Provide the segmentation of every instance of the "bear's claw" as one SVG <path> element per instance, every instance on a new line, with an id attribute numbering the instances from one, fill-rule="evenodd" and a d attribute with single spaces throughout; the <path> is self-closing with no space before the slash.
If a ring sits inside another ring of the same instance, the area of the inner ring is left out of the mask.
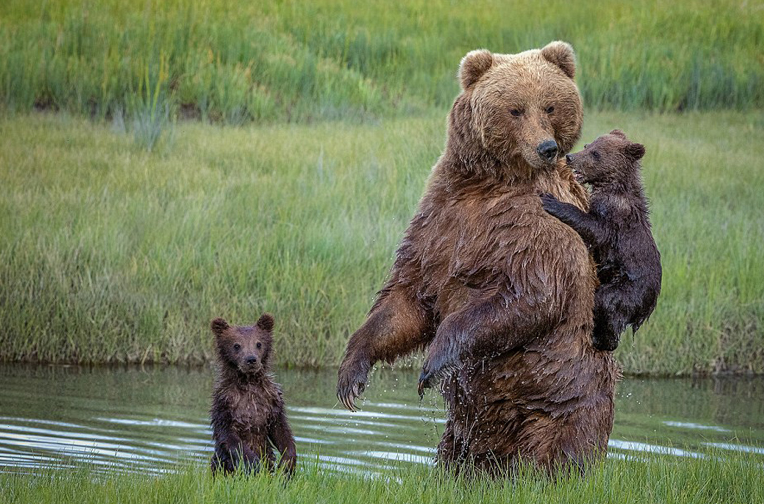
<path id="1" fill-rule="evenodd" d="M 352 412 L 358 411 L 355 405 L 355 400 L 362 394 L 365 389 L 365 382 L 357 382 L 351 386 L 348 382 L 347 384 L 338 386 L 337 397 L 344 407 Z"/>
<path id="2" fill-rule="evenodd" d="M 423 371 L 420 375 L 418 386 L 418 393 L 421 399 L 424 395 L 424 389 L 431 388 L 431 384 L 430 380 L 431 376 L 429 376 Z"/>

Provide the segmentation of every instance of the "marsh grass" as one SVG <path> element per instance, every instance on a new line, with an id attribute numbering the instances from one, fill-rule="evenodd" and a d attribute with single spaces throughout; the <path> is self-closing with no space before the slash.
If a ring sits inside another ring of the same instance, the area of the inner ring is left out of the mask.
<path id="1" fill-rule="evenodd" d="M 276 360 L 283 365 L 316 366 L 337 364 L 350 334 L 361 324 L 393 261 L 394 252 L 421 195 L 427 176 L 445 144 L 445 111 L 422 118 L 386 120 L 374 125 L 345 122 L 234 128 L 183 122 L 175 128 L 174 141 L 151 153 L 133 144 L 129 134 L 65 114 L 15 115 L 0 120 L 0 359 L 89 362 L 199 362 L 212 359 L 209 321 L 218 315 L 240 324 L 254 322 L 263 310 L 276 317 Z M 762 200 L 764 144 L 751 141 L 764 123 L 761 113 L 722 113 L 676 115 L 605 113 L 587 114 L 582 144 L 617 126 L 647 146 L 644 173 L 656 238 L 664 264 L 663 290 L 657 310 L 636 336 L 624 334 L 617 356 L 627 373 L 674 374 L 715 371 L 764 371 L 764 272 Z"/>
<path id="2" fill-rule="evenodd" d="M 34 475 L 0 473 L 0 490 L 7 504 L 30 502 L 64 504 L 68 503 L 109 502 L 131 503 L 176 502 L 198 503 L 209 502 L 327 502 L 337 503 L 352 502 L 410 502 L 439 504 L 469 502 L 534 503 L 638 503 L 669 502 L 678 504 L 706 502 L 723 503 L 759 502 L 764 501 L 764 487 L 760 484 L 762 465 L 750 455 L 737 455 L 730 458 L 713 457 L 701 459 L 653 458 L 646 460 L 609 460 L 590 469 L 586 476 L 568 473 L 552 479 L 543 477 L 527 467 L 514 479 L 492 480 L 480 477 L 467 479 L 449 475 L 431 466 L 404 466 L 383 474 L 341 473 L 328 471 L 306 456 L 294 478 L 286 484 L 282 478 L 262 473 L 252 477 L 212 478 L 206 466 L 181 465 L 176 473 L 158 475 L 105 473 L 94 466 L 63 470 L 43 469 Z"/>
<path id="3" fill-rule="evenodd" d="M 193 0 L 126 2 L 115 0 L 92 2 L 6 0 L 0 4 L 0 101 L 9 110 L 27 111 L 33 107 L 74 112 L 103 119 L 119 108 L 130 113 L 130 101 L 144 80 L 146 68 L 156 74 L 164 57 L 168 77 L 159 87 L 178 108 L 172 112 L 230 124 L 337 119 L 363 121 L 410 114 L 450 105 L 458 89 L 454 76 L 460 59 L 470 50 L 481 47 L 508 54 L 540 46 L 558 38 L 571 42 L 578 52 L 578 80 L 588 109 L 684 111 L 727 108 L 747 109 L 764 107 L 764 18 L 757 2 L 728 2 L 636 0 L 631 2 L 546 2 L 543 7 L 529 0 L 508 3 L 491 0 L 463 3 L 446 0 L 416 0 L 395 5 L 377 0 L 361 4 L 348 0 L 265 2 Z"/>
<path id="4" fill-rule="evenodd" d="M 139 84 L 137 90 L 129 95 L 128 104 L 133 120 L 133 134 L 137 145 L 150 152 L 154 149 L 163 134 L 171 124 L 171 103 L 165 87 L 168 77 L 167 59 L 162 54 L 157 74 L 152 78 L 149 65 L 147 65 L 144 72 L 144 78 Z"/>

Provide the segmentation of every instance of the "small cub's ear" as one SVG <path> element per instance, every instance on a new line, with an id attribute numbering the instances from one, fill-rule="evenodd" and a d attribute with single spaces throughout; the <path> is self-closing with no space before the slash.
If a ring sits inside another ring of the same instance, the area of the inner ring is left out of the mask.
<path id="1" fill-rule="evenodd" d="M 230 327 L 228 323 L 223 319 L 221 318 L 215 318 L 211 323 L 211 328 L 213 333 L 217 336 L 219 336 L 226 330 Z"/>
<path id="2" fill-rule="evenodd" d="M 631 143 L 625 147 L 625 151 L 626 155 L 631 159 L 635 161 L 640 159 L 644 156 L 645 152 L 645 147 L 641 144 L 635 143 Z"/>
<path id="3" fill-rule="evenodd" d="M 256 324 L 260 329 L 270 332 L 274 325 L 274 318 L 269 313 L 264 313 L 258 320 Z"/>
<path id="4" fill-rule="evenodd" d="M 565 42 L 559 41 L 554 41 L 545 46 L 541 51 L 542 56 L 548 61 L 559 67 L 569 78 L 573 79 L 575 75 L 575 54 L 571 45 Z"/>
<path id="5" fill-rule="evenodd" d="M 459 71 L 459 79 L 463 90 L 467 90 L 471 86 L 493 65 L 493 55 L 487 50 L 481 49 L 471 51 L 461 60 Z"/>
<path id="6" fill-rule="evenodd" d="M 620 130 L 619 129 L 615 129 L 611 131 L 610 134 L 613 135 L 626 139 L 626 135 Z"/>

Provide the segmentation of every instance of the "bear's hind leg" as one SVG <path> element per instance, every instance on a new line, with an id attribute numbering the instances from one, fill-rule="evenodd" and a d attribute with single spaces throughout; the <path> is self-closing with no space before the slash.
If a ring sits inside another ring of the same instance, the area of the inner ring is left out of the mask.
<path id="1" fill-rule="evenodd" d="M 624 312 L 624 308 L 621 293 L 621 288 L 611 285 L 600 286 L 595 295 L 594 320 L 594 328 L 592 338 L 594 347 L 599 350 L 608 351 L 613 351 L 617 349 L 621 335 L 626 328 L 627 320 L 627 316 Z"/>

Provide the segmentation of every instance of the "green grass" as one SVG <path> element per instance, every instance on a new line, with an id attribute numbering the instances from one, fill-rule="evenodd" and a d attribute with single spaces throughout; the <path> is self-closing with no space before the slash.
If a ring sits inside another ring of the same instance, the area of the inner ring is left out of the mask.
<path id="1" fill-rule="evenodd" d="M 526 470 L 515 480 L 491 480 L 481 477 L 468 480 L 452 477 L 434 468 L 422 466 L 406 467 L 376 477 L 328 472 L 305 458 L 294 479 L 285 484 L 282 479 L 263 474 L 248 478 L 212 478 L 207 467 L 183 466 L 178 473 L 158 476 L 142 474 L 100 474 L 94 467 L 62 471 L 42 470 L 36 475 L 0 474 L 0 490 L 7 504 L 26 503 L 140 503 L 275 502 L 298 503 L 309 502 L 338 504 L 351 502 L 386 503 L 391 502 L 433 504 L 473 502 L 530 503 L 649 503 L 662 502 L 675 504 L 694 503 L 751 503 L 764 501 L 764 488 L 761 484 L 762 465 L 751 456 L 736 456 L 730 459 L 684 459 L 652 458 L 646 461 L 627 460 L 621 461 L 609 460 L 595 467 L 583 478 L 577 475 L 546 479 Z"/>
<path id="2" fill-rule="evenodd" d="M 276 358 L 281 365 L 337 365 L 349 335 L 361 324 L 392 263 L 394 252 L 420 197 L 429 171 L 443 148 L 445 133 L 445 111 L 424 117 L 384 120 L 377 124 L 331 123 L 228 128 L 194 122 L 177 124 L 174 134 L 149 154 L 120 129 L 63 114 L 0 116 L 0 360 L 103 362 L 201 362 L 213 357 L 208 321 L 220 315 L 235 323 L 253 323 L 262 311 L 271 311 L 276 317 Z M 617 126 L 647 146 L 644 173 L 657 243 L 663 255 L 664 287 L 656 312 L 635 337 L 625 333 L 617 355 L 627 373 L 680 374 L 728 369 L 764 372 L 764 254 L 760 253 L 764 230 L 764 143 L 754 141 L 764 126 L 763 114 L 722 112 L 669 115 L 607 112 L 587 114 L 582 144 Z"/>
<path id="3" fill-rule="evenodd" d="M 489 0 L 465 3 L 446 0 L 416 0 L 396 5 L 380 0 L 359 4 L 350 0 L 302 0 L 279 2 L 188 0 L 130 2 L 107 0 L 94 2 L 6 0 L 0 3 L 0 104 L 19 112 L 41 107 L 106 117 L 122 111 L 131 117 L 142 110 L 133 98 L 146 87 L 161 89 L 162 106 L 181 116 L 189 115 L 226 123 L 300 121 L 341 118 L 357 120 L 406 115 L 449 105 L 458 90 L 454 76 L 461 56 L 480 46 L 505 54 L 538 47 L 558 38 L 572 42 L 579 56 L 579 82 L 587 107 L 601 109 L 646 109 L 666 111 L 731 108 L 764 108 L 764 17 L 757 2 L 636 0 L 629 2 L 570 2 L 555 0 L 540 5 L 530 0 L 509 3 Z"/>

